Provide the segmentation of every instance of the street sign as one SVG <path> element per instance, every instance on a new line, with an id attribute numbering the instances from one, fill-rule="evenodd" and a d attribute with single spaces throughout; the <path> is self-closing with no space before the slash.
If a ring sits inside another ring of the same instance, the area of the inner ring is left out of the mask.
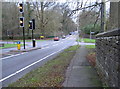
<path id="1" fill-rule="evenodd" d="M 94 34 L 96 32 L 91 32 L 91 34 Z"/>
<path id="2" fill-rule="evenodd" d="M 17 44 L 20 44 L 20 41 L 17 41 Z"/>

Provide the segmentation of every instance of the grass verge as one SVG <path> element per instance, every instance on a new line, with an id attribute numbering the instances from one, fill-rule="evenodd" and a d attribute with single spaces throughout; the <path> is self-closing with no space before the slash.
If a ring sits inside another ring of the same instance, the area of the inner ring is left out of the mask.
<path id="1" fill-rule="evenodd" d="M 0 47 L 0 49 L 8 48 L 17 47 L 17 44 L 4 44 L 4 47 Z M 23 44 L 20 45 L 23 46 Z"/>
<path id="2" fill-rule="evenodd" d="M 83 38 L 84 43 L 85 42 L 86 43 L 95 43 L 95 39 L 93 39 Z M 78 41 L 81 42 L 82 40 L 82 39 L 76 40 L 78 43 Z"/>
<path id="3" fill-rule="evenodd" d="M 95 45 L 86 45 L 86 48 L 91 49 L 95 48 Z"/>
<path id="4" fill-rule="evenodd" d="M 61 87 L 63 82 L 64 82 L 66 70 L 69 65 L 69 64 L 71 60 L 75 54 L 77 49 L 78 49 L 79 46 L 77 45 L 75 46 L 73 46 L 67 49 L 66 49 L 55 58 L 54 59 L 47 62 L 44 66 L 40 67 L 35 70 L 34 70 L 29 73 L 28 73 L 17 81 L 9 85 L 9 87 Z"/>
<path id="5" fill-rule="evenodd" d="M 89 39 L 85 38 L 82 40 L 86 43 L 95 43 L 95 39 Z"/>

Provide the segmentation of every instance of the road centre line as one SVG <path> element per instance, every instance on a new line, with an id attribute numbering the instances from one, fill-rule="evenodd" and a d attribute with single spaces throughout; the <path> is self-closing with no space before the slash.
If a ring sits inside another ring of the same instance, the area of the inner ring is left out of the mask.
<path id="1" fill-rule="evenodd" d="M 45 57 L 29 65 L 17 71 L 12 74 L 11 74 L 8 76 L 4 78 L 0 79 L 0 82 L 2 82 L 7 79 L 21 72 L 30 67 L 34 65 L 47 58 L 61 51 L 66 48 L 68 47 L 65 47 L 57 51 L 52 53 L 53 54 L 48 55 Z"/>

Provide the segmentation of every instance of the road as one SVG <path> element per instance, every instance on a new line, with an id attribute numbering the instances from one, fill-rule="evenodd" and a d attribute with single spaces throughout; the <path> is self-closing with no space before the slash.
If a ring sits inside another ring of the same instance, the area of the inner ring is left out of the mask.
<path id="1" fill-rule="evenodd" d="M 53 43 L 53 40 L 46 40 L 48 41 L 44 40 L 46 41 L 36 41 L 36 47 L 44 47 L 48 45 Z M 17 50 L 17 47 L 12 47 L 14 48 L 10 48 L 2 49 L 3 50 L 0 49 L 2 51 L 2 53 L 5 53 L 10 51 L 11 50 Z M 30 42 L 25 42 L 26 46 L 24 47 L 28 48 L 31 48 L 32 46 L 32 41 Z M 13 44 L 13 42 L 8 42 L 9 44 Z M 7 42 L 0 42 L 0 43 L 4 43 L 7 44 Z M 22 45 L 21 49 L 25 48 L 23 47 Z M 23 44 L 23 42 L 20 43 Z M 15 45 L 15 42 L 14 43 Z"/>
<path id="2" fill-rule="evenodd" d="M 12 56 L 10 56 L 6 58 L 2 58 L 0 59 L 2 62 L 2 78 L 0 80 L 0 84 L 1 82 L 3 87 L 6 86 L 11 83 L 17 80 L 27 73 L 36 68 L 40 66 L 44 65 L 44 63 L 53 58 L 59 53 L 70 46 L 77 44 L 76 41 L 76 37 L 78 36 L 74 35 L 72 35 L 70 36 L 69 37 L 65 39 L 61 39 L 60 41 L 46 41 L 46 44 L 44 41 L 43 44 L 44 46 L 40 49 L 28 52 L 22 53 L 18 55 Z M 37 45 L 41 45 L 41 43 L 37 43 Z"/>

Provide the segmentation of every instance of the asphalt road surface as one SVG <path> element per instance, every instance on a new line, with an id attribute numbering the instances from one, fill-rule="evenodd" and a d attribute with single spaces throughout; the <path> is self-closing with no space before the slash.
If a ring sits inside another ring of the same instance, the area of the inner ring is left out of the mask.
<path id="1" fill-rule="evenodd" d="M 42 45 L 40 44 L 45 45 L 40 49 L 28 52 L 22 53 L 18 55 L 18 54 L 14 56 L 10 56 L 6 58 L 1 58 L 0 61 L 2 61 L 2 78 L 0 79 L 0 83 L 2 83 L 2 87 L 8 86 L 11 83 L 17 80 L 27 73 L 36 68 L 45 64 L 45 62 L 46 62 L 51 59 L 55 57 L 58 53 L 62 52 L 62 51 L 70 46 L 77 44 L 76 41 L 77 35 L 72 35 L 70 36 L 65 39 L 60 39 L 60 41 L 47 41 L 42 43 L 44 44 L 40 43 L 37 43 L 37 45 Z"/>

